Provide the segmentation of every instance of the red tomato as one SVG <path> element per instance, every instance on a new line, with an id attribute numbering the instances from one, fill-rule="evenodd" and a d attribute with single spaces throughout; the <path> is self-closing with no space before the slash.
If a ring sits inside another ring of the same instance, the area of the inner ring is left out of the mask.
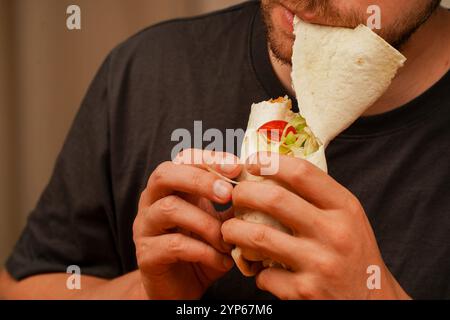
<path id="1" fill-rule="evenodd" d="M 274 141 L 280 141 L 282 135 L 285 129 L 288 124 L 288 122 L 280 120 L 275 120 L 265 124 L 258 129 L 258 132 L 262 132 L 266 134 L 267 138 L 270 142 L 272 139 L 272 134 L 274 134 Z M 291 126 L 287 129 L 286 136 L 290 133 L 296 134 L 297 132 L 295 128 Z"/>

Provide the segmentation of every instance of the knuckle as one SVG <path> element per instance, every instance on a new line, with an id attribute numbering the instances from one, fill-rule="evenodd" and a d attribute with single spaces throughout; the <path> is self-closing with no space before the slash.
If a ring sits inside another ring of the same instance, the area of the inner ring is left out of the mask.
<path id="1" fill-rule="evenodd" d="M 199 257 L 202 259 L 207 260 L 212 258 L 213 260 L 214 258 L 213 254 L 212 252 L 208 246 L 204 245 L 199 249 L 200 253 Z"/>
<path id="2" fill-rule="evenodd" d="M 148 192 L 147 188 L 146 188 L 142 191 L 141 192 L 139 196 L 140 201 L 141 199 L 145 198 L 147 192 Z"/>
<path id="3" fill-rule="evenodd" d="M 149 214 L 147 213 L 150 209 L 150 207 L 145 207 L 139 211 L 134 220 L 132 225 L 133 239 L 141 238 L 143 230 L 143 225 L 145 222 L 146 216 Z"/>
<path id="4" fill-rule="evenodd" d="M 250 234 L 250 241 L 256 246 L 264 246 L 268 239 L 267 230 L 265 227 L 261 226 L 255 226 L 255 230 Z"/>
<path id="5" fill-rule="evenodd" d="M 140 224 L 144 222 L 142 218 L 144 218 L 144 219 L 148 217 L 150 213 L 151 209 L 151 207 L 146 207 L 142 209 L 141 209 L 136 218 L 135 221 L 136 224 Z"/>
<path id="6" fill-rule="evenodd" d="M 321 297 L 321 293 L 318 284 L 317 280 L 310 275 L 308 276 L 298 276 L 293 279 L 294 283 L 296 287 L 296 293 L 297 297 L 299 297 L 304 300 L 313 300 L 320 299 Z"/>
<path id="7" fill-rule="evenodd" d="M 183 250 L 183 246 L 184 240 L 181 234 L 173 234 L 169 239 L 167 244 L 169 252 L 173 253 L 171 254 L 176 254 L 182 251 Z"/>
<path id="8" fill-rule="evenodd" d="M 324 231 L 328 230 L 329 226 L 329 220 L 319 214 L 316 214 L 312 216 L 311 220 L 312 228 L 315 230 L 319 230 Z"/>
<path id="9" fill-rule="evenodd" d="M 346 207 L 348 211 L 351 215 L 359 215 L 362 211 L 362 206 L 359 200 L 354 196 L 350 194 L 351 195 L 348 195 L 346 202 Z"/>
<path id="10" fill-rule="evenodd" d="M 138 216 L 134 221 L 133 224 L 132 229 L 133 235 L 133 239 L 136 244 L 137 240 L 138 239 L 141 232 L 140 219 Z"/>
<path id="11" fill-rule="evenodd" d="M 292 175 L 295 180 L 299 180 L 304 179 L 304 177 L 309 175 L 311 171 L 311 166 L 306 160 L 302 160 L 300 158 L 296 166 L 293 171 Z"/>
<path id="12" fill-rule="evenodd" d="M 173 214 L 176 210 L 178 201 L 178 197 L 173 195 L 170 195 L 158 201 L 158 208 L 160 213 L 166 216 L 172 216 Z"/>
<path id="13" fill-rule="evenodd" d="M 265 202 L 269 209 L 275 209 L 284 201 L 285 197 L 285 191 L 282 187 L 276 186 L 271 186 L 271 191 L 265 195 L 263 199 L 265 200 Z"/>
<path id="14" fill-rule="evenodd" d="M 347 253 L 352 250 L 353 246 L 352 239 L 352 233 L 350 229 L 348 227 L 341 224 L 336 224 L 333 228 L 331 236 L 332 236 L 332 240 L 334 244 L 335 249 L 339 252 L 343 253 Z"/>
<path id="15" fill-rule="evenodd" d="M 172 162 L 167 161 L 162 163 L 155 169 L 150 178 L 150 183 L 153 184 L 157 183 L 164 179 L 172 166 Z"/>
<path id="16" fill-rule="evenodd" d="M 136 256 L 138 264 L 139 265 L 141 265 L 147 260 L 146 257 L 149 251 L 150 251 L 148 247 L 147 242 L 142 239 L 136 239 L 135 243 L 136 251 Z"/>
<path id="17" fill-rule="evenodd" d="M 333 279 L 337 277 L 338 275 L 338 268 L 337 264 L 333 258 L 331 257 L 322 257 L 318 259 L 317 260 L 315 264 L 315 269 L 319 272 L 321 277 L 328 279 Z"/>

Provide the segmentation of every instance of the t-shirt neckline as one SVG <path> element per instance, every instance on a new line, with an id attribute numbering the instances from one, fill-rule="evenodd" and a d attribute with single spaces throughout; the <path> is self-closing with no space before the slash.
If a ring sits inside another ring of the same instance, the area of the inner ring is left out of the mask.
<path id="1" fill-rule="evenodd" d="M 341 134 L 342 138 L 348 137 L 365 136 L 376 136 L 388 134 L 406 129 L 431 117 L 439 108 L 443 106 L 442 101 L 445 101 L 446 88 L 450 80 L 450 72 L 447 72 L 445 75 L 426 91 L 409 102 L 395 109 L 381 114 L 359 118 L 354 124 Z"/>

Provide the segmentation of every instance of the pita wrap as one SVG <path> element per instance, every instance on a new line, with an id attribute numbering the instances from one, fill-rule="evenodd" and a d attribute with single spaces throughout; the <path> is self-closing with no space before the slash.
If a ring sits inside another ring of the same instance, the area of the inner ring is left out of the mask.
<path id="1" fill-rule="evenodd" d="M 258 152 L 273 151 L 278 152 L 278 143 L 267 143 L 267 140 L 262 137 L 258 131 L 263 125 L 272 121 L 289 121 L 295 116 L 291 110 L 292 104 L 288 98 L 278 98 L 280 99 L 267 101 L 252 105 L 248 124 L 242 146 L 240 158 L 245 162 L 252 155 Z M 265 260 L 263 256 L 256 252 L 250 251 L 243 252 L 241 248 L 237 247 L 232 252 L 232 256 L 241 272 L 246 276 L 254 276 L 256 272 L 251 270 L 251 261 L 256 262 Z M 241 210 L 236 212 L 236 217 L 249 222 L 268 225 L 281 231 L 289 233 L 291 231 L 270 216 L 260 212 L 249 210 Z M 239 181 L 250 181 L 277 184 L 271 180 L 249 174 L 245 169 L 240 176 Z M 270 259 L 266 263 L 271 264 Z"/>
<path id="2" fill-rule="evenodd" d="M 407 61 L 404 56 L 380 37 L 362 24 L 355 29 L 339 28 L 307 24 L 296 17 L 294 21 L 294 31 L 296 38 L 294 45 L 292 61 L 293 65 L 292 72 L 293 87 L 297 96 L 301 116 L 306 122 L 306 129 L 315 145 L 313 153 L 305 155 L 301 152 L 291 152 L 289 155 L 305 159 L 327 172 L 325 153 L 327 145 L 338 135 L 348 127 L 379 99 L 389 86 L 397 71 Z M 259 151 L 281 151 L 280 145 L 262 142 L 257 131 L 263 124 L 275 120 L 280 120 L 295 123 L 295 115 L 291 110 L 291 103 L 286 97 L 253 105 L 246 134 L 242 146 L 241 159 L 244 163 L 249 156 Z M 281 266 L 287 267 L 260 254 L 237 247 L 231 253 L 238 267 L 245 276 L 254 276 L 260 267 L 254 268 L 255 261 L 265 267 Z M 246 221 L 267 225 L 284 232 L 291 233 L 291 231 L 269 215 L 251 210 L 242 210 L 235 215 Z M 277 184 L 275 181 L 253 176 L 244 170 L 239 180 L 258 181 L 264 183 Z"/>
<path id="3" fill-rule="evenodd" d="M 293 64 L 292 75 L 293 87 L 296 93 L 301 115 L 307 120 L 308 125 L 319 140 L 326 146 L 339 134 L 352 124 L 356 120 L 372 105 L 376 102 L 389 86 L 397 71 L 407 59 L 383 39 L 366 26 L 361 25 L 354 29 L 329 27 L 305 23 L 296 17 L 294 21 L 294 33 L 296 37 L 293 52 Z"/>

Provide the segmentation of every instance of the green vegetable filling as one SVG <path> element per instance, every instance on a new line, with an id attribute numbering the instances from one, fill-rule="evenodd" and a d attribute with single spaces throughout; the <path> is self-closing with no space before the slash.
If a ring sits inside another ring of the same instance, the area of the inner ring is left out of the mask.
<path id="1" fill-rule="evenodd" d="M 318 141 L 311 131 L 307 126 L 306 121 L 303 117 L 297 114 L 289 123 L 286 127 L 281 137 L 279 149 L 279 153 L 285 155 L 289 155 L 297 157 L 305 158 L 319 150 L 320 145 Z M 293 132 L 292 128 L 295 128 L 296 133 Z"/>

